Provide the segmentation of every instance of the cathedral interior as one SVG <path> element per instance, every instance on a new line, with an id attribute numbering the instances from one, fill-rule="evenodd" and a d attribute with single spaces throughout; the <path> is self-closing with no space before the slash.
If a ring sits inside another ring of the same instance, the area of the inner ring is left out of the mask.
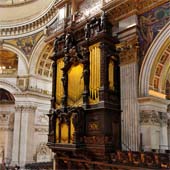
<path id="1" fill-rule="evenodd" d="M 36 170 L 40 169 L 59 170 L 129 170 L 170 169 L 170 0 L 164 0 L 35 0 L 0 0 L 0 170 L 10 169 L 17 166 L 24 170 Z"/>

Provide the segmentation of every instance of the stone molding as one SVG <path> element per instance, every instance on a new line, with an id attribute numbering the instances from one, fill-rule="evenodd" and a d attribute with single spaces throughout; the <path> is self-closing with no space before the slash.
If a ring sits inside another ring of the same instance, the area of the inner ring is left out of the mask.
<path id="1" fill-rule="evenodd" d="M 160 119 L 158 112 L 154 110 L 144 110 L 140 112 L 140 121 L 141 125 L 145 125 L 143 124 L 150 125 L 159 125 L 160 127 L 160 122 L 161 124 Z"/>

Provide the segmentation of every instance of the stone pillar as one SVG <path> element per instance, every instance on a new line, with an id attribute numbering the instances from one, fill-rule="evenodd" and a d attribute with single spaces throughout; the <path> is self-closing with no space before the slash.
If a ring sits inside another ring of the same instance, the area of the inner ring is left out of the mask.
<path id="1" fill-rule="evenodd" d="M 12 162 L 13 164 L 17 164 L 21 166 L 22 166 L 33 161 L 33 150 L 32 143 L 34 132 L 34 120 L 36 107 L 35 106 L 27 105 L 18 105 L 16 107 L 14 131 L 13 145 Z"/>
<path id="2" fill-rule="evenodd" d="M 121 111 L 122 109 L 121 118 L 122 142 L 122 146 L 123 150 L 130 150 L 128 149 L 135 151 L 139 150 L 139 139 L 140 135 L 139 130 L 139 112 L 137 98 L 138 98 L 137 94 L 138 84 L 138 65 L 137 60 L 138 56 L 138 49 L 137 44 L 138 42 L 137 37 L 135 37 L 127 41 L 127 43 L 120 45 L 121 50 L 120 55 L 120 67 L 121 87 Z"/>
<path id="3" fill-rule="evenodd" d="M 16 106 L 18 107 L 15 107 L 14 124 L 14 128 L 13 137 L 13 142 L 12 157 L 12 164 L 14 165 L 19 163 L 19 148 L 20 144 L 19 139 L 21 127 L 20 128 L 21 122 L 21 114 L 22 110 L 23 110 L 21 106 Z"/>
<path id="4" fill-rule="evenodd" d="M 163 113 L 162 112 L 158 113 L 160 114 L 160 122 L 161 126 L 160 131 L 160 150 L 164 152 L 166 150 L 168 150 L 168 120 L 167 113 Z"/>

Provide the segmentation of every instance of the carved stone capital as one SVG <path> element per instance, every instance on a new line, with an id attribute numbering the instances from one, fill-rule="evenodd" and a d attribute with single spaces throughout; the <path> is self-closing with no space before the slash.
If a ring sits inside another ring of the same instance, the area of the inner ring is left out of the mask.
<path id="1" fill-rule="evenodd" d="M 16 105 L 15 108 L 16 111 L 19 112 L 35 112 L 35 111 L 37 107 L 33 105 Z"/>
<path id="2" fill-rule="evenodd" d="M 138 39 L 136 36 L 135 38 L 128 40 L 125 42 L 123 42 L 119 44 L 118 43 L 116 47 L 117 49 L 120 53 L 120 63 L 121 65 L 128 64 L 135 62 L 137 62 L 138 58 Z"/>
<path id="3" fill-rule="evenodd" d="M 144 110 L 140 112 L 140 122 L 141 124 L 154 125 L 160 125 L 160 118 L 158 114 L 159 113 L 153 110 Z"/>
<path id="4" fill-rule="evenodd" d="M 167 125 L 168 123 L 168 118 L 167 113 L 160 112 L 159 114 L 160 118 L 160 121 L 162 125 Z"/>

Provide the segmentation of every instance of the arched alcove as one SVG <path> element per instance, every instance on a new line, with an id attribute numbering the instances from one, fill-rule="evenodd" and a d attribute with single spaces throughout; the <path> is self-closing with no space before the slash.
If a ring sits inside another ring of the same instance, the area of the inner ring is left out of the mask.
<path id="1" fill-rule="evenodd" d="M 23 53 L 24 52 L 22 52 L 17 48 L 9 44 L 3 43 L 3 48 L 0 50 L 4 50 L 15 53 L 17 55 L 18 61 L 18 69 L 17 74 L 20 75 L 28 74 L 28 61 L 26 57 Z"/>
<path id="2" fill-rule="evenodd" d="M 15 75 L 17 74 L 18 66 L 18 59 L 17 54 L 8 50 L 6 50 L 2 49 L 1 51 L 0 49 L 0 75 Z"/>
<path id="3" fill-rule="evenodd" d="M 0 104 L 5 103 L 9 103 L 14 104 L 15 103 L 15 99 L 13 95 L 8 91 L 2 88 L 0 88 Z"/>

